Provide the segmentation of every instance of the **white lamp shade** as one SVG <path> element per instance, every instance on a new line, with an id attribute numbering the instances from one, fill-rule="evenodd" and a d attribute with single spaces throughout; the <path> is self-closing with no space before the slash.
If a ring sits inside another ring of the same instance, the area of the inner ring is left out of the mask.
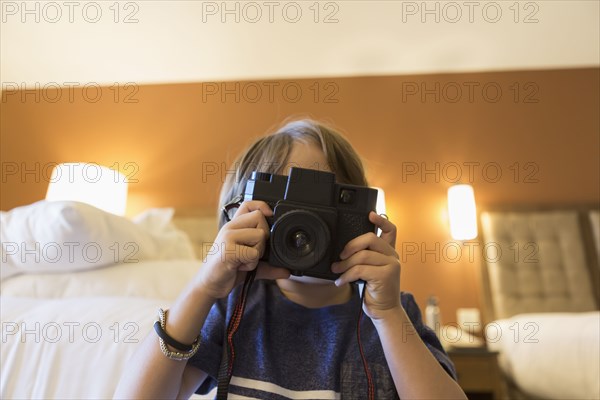
<path id="1" fill-rule="evenodd" d="M 378 187 L 373 187 L 374 190 L 375 188 L 378 192 L 377 196 L 376 211 L 377 214 L 386 214 L 385 194 L 383 189 Z"/>
<path id="2" fill-rule="evenodd" d="M 477 226 L 476 207 L 473 188 L 469 185 L 462 184 L 453 186 L 448 189 L 448 207 L 450 230 L 451 235 L 454 240 L 469 240 L 477 237 Z"/>
<path id="3" fill-rule="evenodd" d="M 123 174 L 115 170 L 93 163 L 64 163 L 56 166 L 52 173 L 46 197 L 46 201 L 76 201 L 86 203 L 106 211 L 119 215 L 125 215 L 127 196 L 127 180 Z"/>

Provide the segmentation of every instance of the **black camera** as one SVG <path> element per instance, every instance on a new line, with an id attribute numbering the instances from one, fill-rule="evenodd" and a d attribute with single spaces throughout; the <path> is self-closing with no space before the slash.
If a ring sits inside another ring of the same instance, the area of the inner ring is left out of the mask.
<path id="1" fill-rule="evenodd" d="M 376 226 L 368 220 L 369 211 L 375 211 L 377 198 L 377 189 L 354 185 L 336 183 L 334 173 L 302 168 L 292 167 L 288 176 L 253 171 L 245 187 L 244 200 L 260 200 L 266 202 L 273 210 L 273 216 L 266 219 L 270 227 L 270 236 L 262 260 L 272 265 L 287 268 L 294 275 L 303 275 L 332 280 L 338 279 L 339 275 L 332 272 L 330 268 L 332 263 L 340 260 L 339 255 L 347 243 L 354 238 L 368 232 L 375 232 Z"/>

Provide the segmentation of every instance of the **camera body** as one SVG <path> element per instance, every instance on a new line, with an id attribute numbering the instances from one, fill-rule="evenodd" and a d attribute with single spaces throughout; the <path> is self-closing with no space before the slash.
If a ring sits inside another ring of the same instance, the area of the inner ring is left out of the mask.
<path id="1" fill-rule="evenodd" d="M 245 187 L 244 200 L 260 200 L 265 202 L 273 209 L 273 216 L 266 218 L 270 228 L 270 236 L 262 260 L 274 266 L 286 268 L 294 275 L 299 276 L 303 275 L 331 280 L 337 279 L 340 275 L 332 272 L 330 268 L 332 263 L 340 260 L 339 255 L 347 243 L 354 238 L 368 232 L 376 232 L 376 226 L 368 220 L 368 212 L 376 210 L 377 190 L 372 188 L 354 185 L 336 183 L 334 173 L 295 167 L 291 167 L 289 176 L 253 171 Z"/>

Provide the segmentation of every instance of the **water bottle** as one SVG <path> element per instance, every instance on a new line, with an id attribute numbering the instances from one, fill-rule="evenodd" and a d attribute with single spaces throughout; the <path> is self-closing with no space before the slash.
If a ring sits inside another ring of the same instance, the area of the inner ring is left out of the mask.
<path id="1" fill-rule="evenodd" d="M 428 297 L 427 305 L 425 311 L 425 321 L 426 325 L 432 329 L 440 339 L 441 322 L 440 311 L 437 297 L 433 296 Z"/>

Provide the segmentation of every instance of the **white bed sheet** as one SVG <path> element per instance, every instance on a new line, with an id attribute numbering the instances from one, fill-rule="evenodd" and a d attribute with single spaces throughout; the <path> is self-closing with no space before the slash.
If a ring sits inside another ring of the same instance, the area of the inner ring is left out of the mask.
<path id="1" fill-rule="evenodd" d="M 0 399 L 111 399 L 129 358 L 145 336 L 151 331 L 159 307 L 168 307 L 201 266 L 199 260 L 170 260 L 166 261 L 149 261 L 130 264 L 120 264 L 95 270 L 61 274 L 25 274 L 9 278 L 1 283 L 2 295 L 0 299 L 2 334 L 0 361 Z"/>
<path id="2" fill-rule="evenodd" d="M 600 312 L 587 312 L 585 313 L 560 313 L 520 314 L 508 319 L 494 321 L 485 328 L 489 348 L 500 352 L 500 365 L 504 372 L 524 391 L 534 396 L 547 399 L 600 399 Z"/>
<path id="3" fill-rule="evenodd" d="M 0 292 L 4 296 L 45 298 L 87 297 L 102 296 L 131 296 L 172 300 L 176 298 L 179 293 L 197 272 L 202 264 L 200 260 L 180 260 L 141 261 L 136 263 L 125 263 L 84 271 L 65 273 L 50 273 L 24 274 L 12 277 L 0 282 Z"/>
<path id="4" fill-rule="evenodd" d="M 2 296 L 0 305 L 2 310 L 1 399 L 79 399 L 84 398 L 107 399 L 112 397 L 117 384 L 129 358 L 146 335 L 156 317 L 157 308 L 165 305 L 164 301 L 152 299 L 115 297 L 70 299 L 29 299 Z"/>

